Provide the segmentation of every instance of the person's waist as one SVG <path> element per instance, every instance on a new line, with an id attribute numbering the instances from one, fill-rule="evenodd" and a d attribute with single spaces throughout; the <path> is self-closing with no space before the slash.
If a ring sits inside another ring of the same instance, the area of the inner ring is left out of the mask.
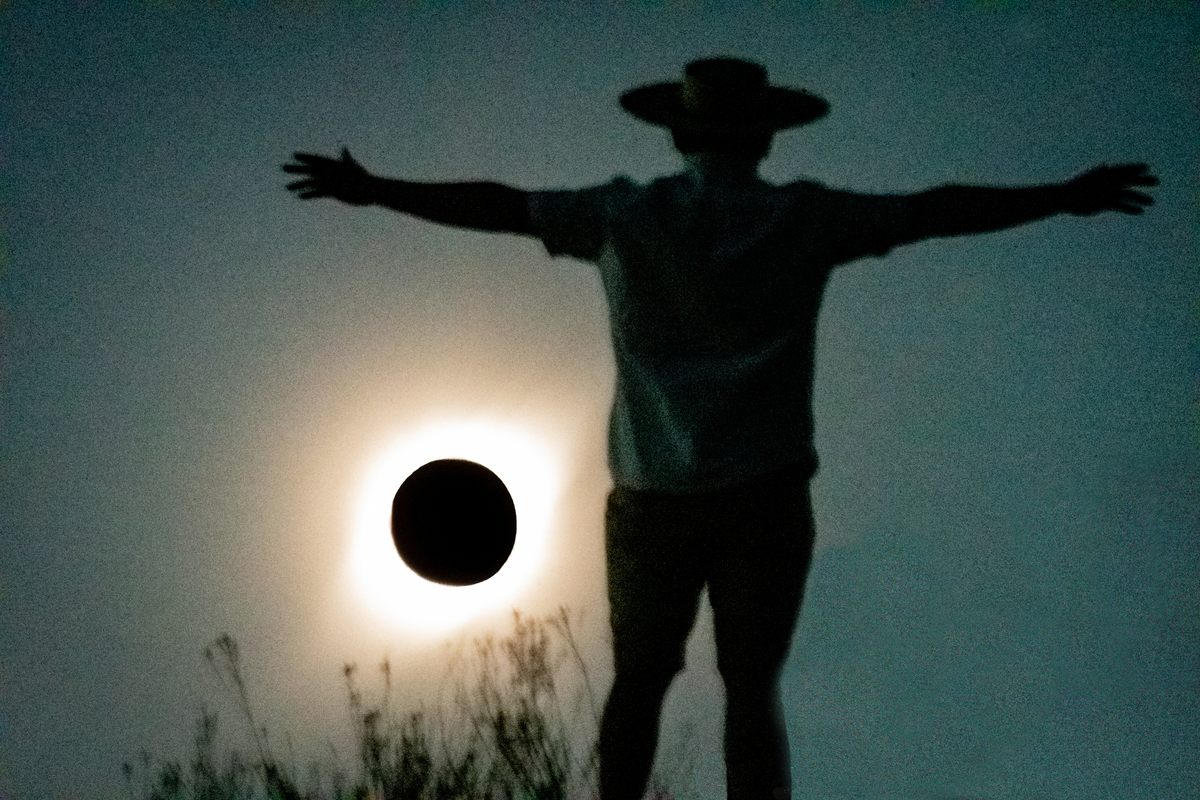
<path id="1" fill-rule="evenodd" d="M 703 474 L 693 473 L 622 475 L 614 472 L 613 496 L 619 502 L 623 497 L 636 498 L 642 502 L 658 499 L 670 501 L 688 497 L 694 498 L 709 497 L 727 501 L 742 496 L 785 489 L 802 485 L 812 478 L 818 467 L 815 451 L 810 448 L 781 463 L 765 463 L 755 468 L 742 467 L 736 470 L 711 470 Z"/>

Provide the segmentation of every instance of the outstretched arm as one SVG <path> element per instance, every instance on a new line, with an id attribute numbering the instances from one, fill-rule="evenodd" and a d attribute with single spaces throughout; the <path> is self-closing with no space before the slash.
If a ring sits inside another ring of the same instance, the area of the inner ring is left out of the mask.
<path id="1" fill-rule="evenodd" d="M 369 173 L 344 148 L 340 160 L 299 152 L 294 154 L 295 162 L 283 166 L 283 171 L 304 176 L 286 186 L 302 199 L 331 197 L 353 205 L 378 205 L 438 223 L 482 231 L 532 234 L 526 192 L 494 182 L 422 183 L 382 178 Z"/>
<path id="2" fill-rule="evenodd" d="M 1139 214 L 1154 201 L 1150 196 L 1130 187 L 1158 185 L 1158 179 L 1149 173 L 1144 163 L 1096 167 L 1064 183 L 1020 188 L 943 186 L 911 196 L 910 210 L 914 239 L 954 236 L 1000 230 L 1063 213 L 1086 216 L 1106 211 L 1116 211 L 1128 214 Z"/>

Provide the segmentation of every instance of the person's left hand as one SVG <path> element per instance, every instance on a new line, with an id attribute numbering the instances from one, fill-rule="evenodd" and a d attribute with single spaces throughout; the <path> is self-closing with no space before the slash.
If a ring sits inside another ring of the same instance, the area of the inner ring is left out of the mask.
<path id="1" fill-rule="evenodd" d="M 1154 203 L 1153 197 L 1129 187 L 1158 185 L 1158 179 L 1147 171 L 1149 166 L 1141 162 L 1136 164 L 1104 165 L 1094 168 L 1063 184 L 1065 210 L 1076 215 L 1091 215 L 1105 211 L 1116 211 L 1128 214 L 1142 214 L 1145 207 Z"/>
<path id="2" fill-rule="evenodd" d="M 295 163 L 282 165 L 283 171 L 303 175 L 303 179 L 288 184 L 287 188 L 303 199 L 331 197 L 353 205 L 367 205 L 375 201 L 375 178 L 352 157 L 347 149 L 343 147 L 341 160 L 306 153 L 294 152 Z"/>

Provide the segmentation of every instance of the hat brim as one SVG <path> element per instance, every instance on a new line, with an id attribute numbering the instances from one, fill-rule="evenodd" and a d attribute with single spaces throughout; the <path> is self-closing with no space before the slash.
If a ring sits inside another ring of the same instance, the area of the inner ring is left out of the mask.
<path id="1" fill-rule="evenodd" d="M 645 85 L 626 92 L 620 97 L 621 106 L 632 115 L 650 124 L 674 129 L 701 130 L 782 130 L 811 123 L 825 116 L 829 111 L 829 103 L 822 98 L 805 91 L 783 87 L 767 87 L 761 112 L 753 117 L 741 116 L 735 119 L 700 117 L 684 109 L 681 97 L 681 85 L 678 81 Z"/>

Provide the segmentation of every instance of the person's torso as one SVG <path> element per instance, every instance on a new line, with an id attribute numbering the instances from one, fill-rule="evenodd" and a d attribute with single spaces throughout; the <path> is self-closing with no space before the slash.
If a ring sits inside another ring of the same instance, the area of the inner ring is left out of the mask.
<path id="1" fill-rule="evenodd" d="M 609 237 L 599 261 L 608 300 L 618 376 L 610 434 L 610 459 L 618 483 L 685 489 L 720 484 L 811 458 L 811 387 L 817 313 L 828 267 L 805 259 L 803 213 L 794 194 L 758 180 L 704 182 L 686 173 L 656 180 L 638 192 L 610 218 Z"/>

